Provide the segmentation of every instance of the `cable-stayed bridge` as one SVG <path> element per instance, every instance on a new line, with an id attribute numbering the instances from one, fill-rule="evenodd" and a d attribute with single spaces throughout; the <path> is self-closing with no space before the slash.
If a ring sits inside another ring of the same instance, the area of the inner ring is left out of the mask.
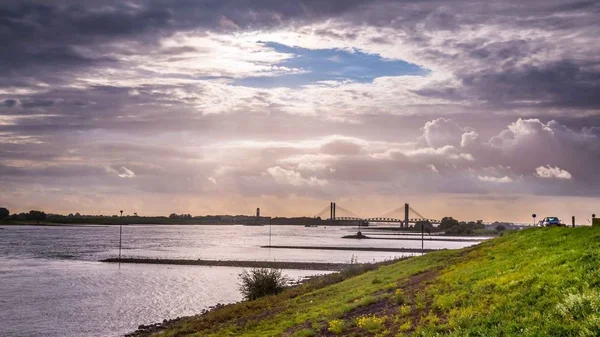
<path id="1" fill-rule="evenodd" d="M 324 208 L 314 216 L 322 218 L 329 210 L 329 216 L 327 219 L 337 222 L 342 222 L 346 221 L 350 222 L 373 223 L 399 223 L 401 227 L 408 227 L 410 223 L 416 223 L 426 221 L 433 224 L 439 224 L 440 220 L 431 219 L 424 216 L 422 214 L 415 210 L 407 203 L 403 206 L 392 210 L 382 215 L 373 217 L 366 217 L 360 216 L 338 205 L 334 202 L 331 202 L 329 206 Z"/>

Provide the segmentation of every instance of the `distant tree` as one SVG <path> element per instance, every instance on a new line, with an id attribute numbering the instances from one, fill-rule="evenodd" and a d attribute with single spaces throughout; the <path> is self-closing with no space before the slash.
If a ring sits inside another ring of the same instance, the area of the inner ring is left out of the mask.
<path id="1" fill-rule="evenodd" d="M 444 217 L 441 221 L 439 227 L 441 229 L 448 229 L 457 226 L 459 226 L 459 221 L 451 217 Z"/>
<path id="2" fill-rule="evenodd" d="M 503 225 L 499 225 L 497 226 L 496 227 L 496 231 L 501 232 L 506 230 L 506 227 Z"/>
<path id="3" fill-rule="evenodd" d="M 9 210 L 6 208 L 0 208 L 0 219 L 2 219 L 7 218 L 10 214 Z"/>
<path id="4" fill-rule="evenodd" d="M 429 233 L 433 227 L 433 225 L 428 221 L 419 221 L 414 225 L 415 230 L 421 231 L 423 227 L 423 230 Z"/>
<path id="5" fill-rule="evenodd" d="M 69 217 L 74 217 L 73 213 L 69 213 L 68 216 Z"/>
<path id="6" fill-rule="evenodd" d="M 175 219 L 179 217 L 176 213 L 171 213 L 169 216 L 170 219 Z"/>
<path id="7" fill-rule="evenodd" d="M 75 215 L 75 217 L 81 217 L 81 215 L 78 211 Z"/>
<path id="8" fill-rule="evenodd" d="M 42 211 L 32 210 L 27 214 L 26 219 L 28 220 L 37 221 L 41 221 L 45 220 L 47 216 L 45 212 Z"/>

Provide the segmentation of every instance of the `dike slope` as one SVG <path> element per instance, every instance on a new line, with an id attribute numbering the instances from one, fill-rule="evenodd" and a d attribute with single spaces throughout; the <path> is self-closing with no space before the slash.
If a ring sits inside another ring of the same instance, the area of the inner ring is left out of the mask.
<path id="1" fill-rule="evenodd" d="M 523 230 L 461 250 L 435 252 L 401 261 L 352 277 L 336 274 L 338 279 L 319 278 L 279 294 L 254 301 L 227 305 L 194 317 L 183 318 L 160 327 L 155 336 L 291 336 L 299 337 L 318 336 L 582 336 L 600 336 L 600 228 L 540 228 Z"/>

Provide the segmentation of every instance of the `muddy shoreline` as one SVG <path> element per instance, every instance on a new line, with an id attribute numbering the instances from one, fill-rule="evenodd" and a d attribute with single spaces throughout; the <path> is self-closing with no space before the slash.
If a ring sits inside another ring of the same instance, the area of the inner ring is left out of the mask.
<path id="1" fill-rule="evenodd" d="M 287 269 L 311 270 L 334 271 L 338 271 L 350 266 L 346 263 L 328 263 L 306 262 L 294 262 L 272 261 L 248 261 L 226 260 L 194 260 L 172 259 L 156 259 L 134 258 L 110 258 L 108 259 L 100 260 L 100 262 L 113 263 L 151 264 L 172 265 L 184 265 L 207 266 L 237 267 L 250 268 L 264 268 Z"/>
<path id="2" fill-rule="evenodd" d="M 368 247 L 345 247 L 341 246 L 337 247 L 330 247 L 308 246 L 261 246 L 261 248 L 286 249 L 303 249 L 326 250 L 333 250 L 356 251 L 361 251 L 384 252 L 414 253 L 429 252 L 435 251 L 440 249 L 430 249 L 408 248 L 390 248 Z"/>

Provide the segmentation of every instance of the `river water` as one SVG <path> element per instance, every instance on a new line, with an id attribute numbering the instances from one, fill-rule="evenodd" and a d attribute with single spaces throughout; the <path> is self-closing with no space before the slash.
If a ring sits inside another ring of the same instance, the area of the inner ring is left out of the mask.
<path id="1" fill-rule="evenodd" d="M 0 337 L 43 337 L 119 336 L 136 329 L 138 325 L 154 323 L 167 319 L 193 314 L 218 303 L 229 303 L 241 300 L 237 283 L 242 268 L 223 267 L 111 264 L 96 262 L 101 259 L 118 256 L 119 226 L 45 227 L 27 226 L 4 226 L 0 233 Z M 123 226 L 122 257 L 141 257 L 195 259 L 252 260 L 324 262 L 347 262 L 354 258 L 361 262 L 370 262 L 401 257 L 409 254 L 382 252 L 313 250 L 264 249 L 261 245 L 327 246 L 407 248 L 421 248 L 421 242 L 389 240 L 341 240 L 341 236 L 348 234 L 355 229 L 342 227 L 310 228 L 291 226 L 254 227 L 250 226 Z M 477 242 L 424 241 L 425 249 L 459 248 L 471 245 Z M 284 270 L 284 274 L 294 278 L 324 273 L 324 271 Z"/>

